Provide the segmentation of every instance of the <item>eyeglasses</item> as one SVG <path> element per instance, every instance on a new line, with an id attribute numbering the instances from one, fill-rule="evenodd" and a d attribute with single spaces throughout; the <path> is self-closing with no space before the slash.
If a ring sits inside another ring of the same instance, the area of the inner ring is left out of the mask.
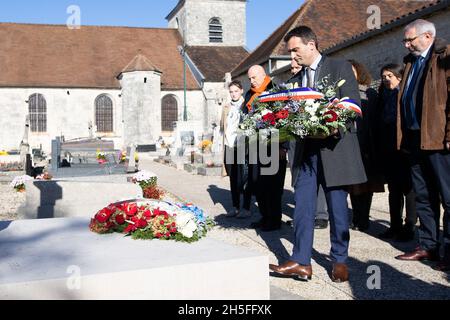
<path id="1" fill-rule="evenodd" d="M 419 37 L 425 33 L 421 33 L 423 34 L 420 34 L 412 38 L 406 38 L 401 41 L 405 44 L 408 43 L 411 43 Z"/>

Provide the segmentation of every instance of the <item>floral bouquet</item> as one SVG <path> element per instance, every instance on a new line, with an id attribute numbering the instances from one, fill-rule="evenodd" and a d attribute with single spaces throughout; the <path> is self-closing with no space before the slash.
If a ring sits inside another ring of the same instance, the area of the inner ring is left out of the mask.
<path id="1" fill-rule="evenodd" d="M 98 149 L 96 155 L 98 163 L 101 164 L 105 164 L 107 161 L 106 157 L 106 153 L 99 150 Z"/>
<path id="2" fill-rule="evenodd" d="M 139 184 L 143 191 L 144 198 L 150 199 L 154 199 L 159 200 L 164 196 L 164 192 L 157 187 L 157 176 L 153 173 L 145 171 L 141 171 L 132 176 L 132 183 Z"/>
<path id="3" fill-rule="evenodd" d="M 119 160 L 120 158 L 119 162 L 121 163 L 125 163 L 127 159 L 127 151 L 121 151 L 119 154 Z M 135 152 L 135 157 L 134 155 L 135 161 L 135 162 L 139 162 L 139 157 L 137 152 Z"/>
<path id="4" fill-rule="evenodd" d="M 200 143 L 199 147 L 203 153 L 204 152 L 210 151 L 213 144 L 211 140 L 204 140 Z"/>
<path id="5" fill-rule="evenodd" d="M 22 176 L 16 176 L 10 184 L 11 188 L 12 187 L 18 192 L 24 192 L 25 190 L 25 182 L 33 180 L 33 177 L 27 176 L 28 175 L 24 175 Z"/>
<path id="6" fill-rule="evenodd" d="M 47 181 L 52 180 L 53 176 L 48 173 L 49 172 L 45 172 L 42 174 L 37 176 L 36 179 L 37 180 L 45 180 Z"/>
<path id="7" fill-rule="evenodd" d="M 201 209 L 191 204 L 174 204 L 169 202 L 153 200 L 131 200 L 112 204 L 96 213 L 89 226 L 91 231 L 101 234 L 117 232 L 129 235 L 134 239 L 149 239 L 172 240 L 186 242 L 194 242 L 200 240 L 215 224 L 211 218 L 205 215 Z"/>
<path id="8" fill-rule="evenodd" d="M 345 83 L 345 79 L 335 83 L 330 83 L 327 76 L 318 83 L 317 90 L 309 88 L 300 88 L 291 84 L 287 84 L 281 85 L 270 92 L 262 94 L 255 102 L 253 110 L 247 115 L 242 115 L 243 120 L 240 126 L 240 130 L 244 135 L 249 136 L 255 135 L 261 129 L 278 130 L 280 142 L 286 141 L 298 137 L 302 138 L 311 137 L 319 137 L 323 138 L 331 135 L 340 128 L 346 130 L 346 124 L 362 114 L 360 107 L 353 101 L 347 98 L 339 99 L 336 98 L 337 91 Z"/>

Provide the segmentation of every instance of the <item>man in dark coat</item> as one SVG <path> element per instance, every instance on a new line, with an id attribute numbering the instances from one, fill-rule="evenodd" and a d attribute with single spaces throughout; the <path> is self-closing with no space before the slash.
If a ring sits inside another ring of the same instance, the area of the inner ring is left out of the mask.
<path id="1" fill-rule="evenodd" d="M 286 151 L 282 148 L 279 149 L 279 157 L 274 159 L 270 153 L 271 149 L 270 144 L 267 148 L 267 155 L 272 158 L 268 164 L 262 164 L 260 155 L 262 150 L 260 144 L 258 151 L 257 163 L 250 164 L 248 172 L 249 174 L 248 180 L 251 185 L 251 189 L 255 192 L 259 210 L 262 216 L 260 221 L 251 225 L 251 227 L 265 231 L 273 231 L 281 228 L 282 216 L 282 205 L 281 205 L 285 179 L 287 163 L 286 156 Z M 248 72 L 248 77 L 251 83 L 251 89 L 247 92 L 243 106 L 243 111 L 246 115 L 254 109 L 254 101 L 264 92 L 266 92 L 273 88 L 272 80 L 267 76 L 263 67 L 256 65 L 250 68 Z M 272 165 L 279 166 L 274 174 L 265 174 L 263 168 L 274 167 Z"/>
<path id="2" fill-rule="evenodd" d="M 325 191 L 330 219 L 331 245 L 331 258 L 333 262 L 332 278 L 333 282 L 346 282 L 349 277 L 346 262 L 348 257 L 349 237 L 349 215 L 347 205 L 347 195 L 346 186 L 365 182 L 367 180 L 363 165 L 354 122 L 349 122 L 346 130 L 335 131 L 332 136 L 321 139 L 317 137 L 293 141 L 289 153 L 292 176 L 292 183 L 295 190 L 296 207 L 294 214 L 294 230 L 295 236 L 293 253 L 289 261 L 279 266 L 273 265 L 269 266 L 272 271 L 279 274 L 305 280 L 311 279 L 312 275 L 311 261 L 314 233 L 314 218 L 316 209 L 318 185 L 322 185 Z M 327 76 L 332 83 L 341 80 L 347 80 L 337 93 L 337 98 L 348 97 L 359 103 L 359 92 L 357 83 L 350 64 L 347 61 L 329 58 L 320 54 L 316 35 L 309 27 L 301 26 L 290 31 L 285 38 L 291 57 L 297 61 L 303 68 L 298 81 L 304 87 L 313 87 L 318 81 Z"/>

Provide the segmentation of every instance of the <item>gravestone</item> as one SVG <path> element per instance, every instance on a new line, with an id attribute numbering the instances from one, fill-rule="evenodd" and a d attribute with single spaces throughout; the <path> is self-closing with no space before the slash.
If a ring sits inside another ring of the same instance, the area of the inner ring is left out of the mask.
<path id="1" fill-rule="evenodd" d="M 60 166 L 61 143 L 61 141 L 60 137 L 56 137 L 56 139 L 52 140 L 51 160 L 51 167 L 54 172 L 56 172 Z"/>
<path id="2" fill-rule="evenodd" d="M 135 162 L 136 147 L 137 146 L 133 145 L 129 147 L 127 147 L 126 167 L 126 172 L 128 173 L 132 173 L 136 172 L 136 160 Z"/>
<path id="3" fill-rule="evenodd" d="M 30 125 L 30 119 L 28 114 L 26 117 L 24 133 L 23 138 L 20 145 L 20 153 L 21 161 L 22 165 L 26 168 L 27 164 L 26 162 L 27 160 L 27 156 L 30 152 L 30 146 L 28 141 Z"/>

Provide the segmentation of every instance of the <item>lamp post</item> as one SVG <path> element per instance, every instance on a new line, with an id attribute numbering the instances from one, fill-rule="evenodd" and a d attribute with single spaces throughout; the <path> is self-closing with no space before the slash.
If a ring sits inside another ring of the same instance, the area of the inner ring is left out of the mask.
<path id="1" fill-rule="evenodd" d="M 184 87 L 184 104 L 183 121 L 185 121 L 185 123 L 188 119 L 187 114 L 187 86 L 186 67 L 186 46 L 184 43 L 183 48 L 183 69 Z"/>

